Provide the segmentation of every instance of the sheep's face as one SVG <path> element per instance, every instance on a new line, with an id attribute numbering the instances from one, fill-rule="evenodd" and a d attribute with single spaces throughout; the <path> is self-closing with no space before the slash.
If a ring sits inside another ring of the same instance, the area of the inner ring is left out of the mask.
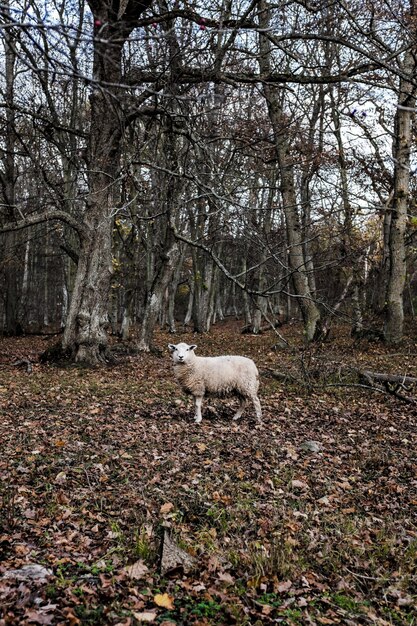
<path id="1" fill-rule="evenodd" d="M 168 347 L 172 354 L 174 364 L 185 364 L 192 359 L 194 355 L 194 351 L 197 346 L 195 345 L 189 345 L 185 343 L 180 343 L 176 345 L 172 344 L 168 344 Z"/>

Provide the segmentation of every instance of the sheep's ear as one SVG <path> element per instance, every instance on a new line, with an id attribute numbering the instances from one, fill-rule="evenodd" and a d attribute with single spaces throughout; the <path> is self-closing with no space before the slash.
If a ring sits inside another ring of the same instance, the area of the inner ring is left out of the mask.
<path id="1" fill-rule="evenodd" d="M 196 349 L 197 347 L 198 346 L 194 344 L 189 346 L 189 350 L 193 350 L 192 351 Z"/>
<path id="2" fill-rule="evenodd" d="M 176 347 L 174 344 L 168 344 L 168 347 L 170 351 L 171 352 L 175 351 Z"/>

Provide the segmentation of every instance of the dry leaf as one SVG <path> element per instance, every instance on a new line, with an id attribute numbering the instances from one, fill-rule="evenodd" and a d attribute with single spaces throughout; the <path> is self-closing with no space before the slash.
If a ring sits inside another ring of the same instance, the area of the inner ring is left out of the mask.
<path id="1" fill-rule="evenodd" d="M 290 589 L 292 585 L 292 582 L 288 580 L 277 585 L 277 589 L 278 593 L 284 593 Z"/>
<path id="2" fill-rule="evenodd" d="M 158 606 L 165 608 L 169 610 L 173 610 L 174 608 L 174 598 L 165 592 L 164 594 L 159 594 L 155 595 L 153 599 L 155 603 Z"/>
<path id="3" fill-rule="evenodd" d="M 65 472 L 64 471 L 60 471 L 56 476 L 54 480 L 55 483 L 61 485 L 65 483 L 67 479 L 67 476 Z"/>
<path id="4" fill-rule="evenodd" d="M 169 513 L 174 508 L 174 504 L 170 502 L 166 502 L 168 503 L 163 504 L 160 509 L 160 513 L 165 514 L 165 513 Z"/>
<path id="5" fill-rule="evenodd" d="M 218 579 L 224 583 L 228 585 L 228 584 L 232 584 L 236 581 L 235 580 L 229 573 L 225 572 L 218 575 Z"/>
<path id="6" fill-rule="evenodd" d="M 291 483 L 292 487 L 295 488 L 303 489 L 307 489 L 309 488 L 307 483 L 303 481 L 299 480 L 292 480 Z"/>
<path id="7" fill-rule="evenodd" d="M 273 607 L 270 605 L 266 605 L 266 604 L 262 606 L 262 614 L 267 616 L 270 615 L 273 610 Z"/>
<path id="8" fill-rule="evenodd" d="M 156 618 L 157 614 L 154 612 L 149 611 L 145 612 L 134 612 L 133 615 L 139 622 L 153 622 Z"/>
<path id="9" fill-rule="evenodd" d="M 125 567 L 123 571 L 124 571 L 130 579 L 138 580 L 146 576 L 149 572 L 148 567 L 144 564 L 143 560 L 139 560 L 133 564 L 129 566 Z"/>

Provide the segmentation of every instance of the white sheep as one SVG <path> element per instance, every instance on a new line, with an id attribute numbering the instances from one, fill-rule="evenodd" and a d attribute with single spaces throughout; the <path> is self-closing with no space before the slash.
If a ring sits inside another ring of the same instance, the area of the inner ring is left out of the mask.
<path id="1" fill-rule="evenodd" d="M 251 359 L 240 356 L 201 357 L 195 355 L 194 351 L 197 346 L 180 343 L 176 345 L 170 343 L 168 347 L 172 354 L 174 365 L 174 373 L 183 390 L 193 396 L 195 401 L 195 422 L 199 424 L 202 420 L 201 407 L 204 396 L 220 397 L 237 396 L 241 402 L 233 419 L 238 420 L 241 416 L 249 400 L 251 400 L 254 406 L 258 423 L 262 417 L 261 405 L 257 395 L 259 384 L 257 367 Z"/>

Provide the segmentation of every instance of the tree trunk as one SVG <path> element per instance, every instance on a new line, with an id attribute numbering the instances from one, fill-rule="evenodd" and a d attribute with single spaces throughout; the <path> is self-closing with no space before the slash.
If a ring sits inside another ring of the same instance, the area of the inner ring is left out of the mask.
<path id="1" fill-rule="evenodd" d="M 139 17 L 151 1 L 145 0 L 140 4 L 133 0 L 129 0 L 121 12 L 118 0 L 89 0 L 94 20 L 94 53 L 93 72 L 95 87 L 90 97 L 91 119 L 88 152 L 88 174 L 89 192 L 81 242 L 78 266 L 62 346 L 65 351 L 69 351 L 75 361 L 91 366 L 109 357 L 107 334 L 108 320 L 108 305 L 112 267 L 112 237 L 114 216 L 119 194 L 119 172 L 122 140 L 124 135 L 124 117 L 122 107 L 121 72 L 123 46 Z"/>
<path id="2" fill-rule="evenodd" d="M 389 344 L 396 344 L 402 339 L 404 314 L 403 307 L 403 295 L 406 277 L 406 262 L 405 237 L 410 189 L 410 152 L 415 102 L 415 87 L 411 82 L 401 79 L 400 86 L 399 101 L 396 114 L 395 133 L 395 145 L 394 156 L 395 160 L 394 179 L 394 195 L 392 204 L 389 246 L 390 262 L 386 302 L 386 315 L 384 333 L 385 341 Z M 414 56 L 410 50 L 406 55 L 404 65 L 404 72 L 411 77 L 415 75 L 415 63 Z"/>
<path id="3" fill-rule="evenodd" d="M 180 255 L 179 248 L 177 242 L 172 239 L 164 253 L 164 258 L 160 269 L 155 278 L 154 285 L 148 294 L 144 318 L 142 324 L 140 339 L 138 345 L 138 349 L 142 351 L 150 351 L 152 343 L 154 329 L 158 319 L 164 295 L 179 259 Z"/>
<path id="4" fill-rule="evenodd" d="M 6 122 L 5 139 L 4 176 L 2 176 L 2 193 L 7 214 L 7 221 L 12 222 L 15 215 L 15 193 L 16 175 L 15 152 L 16 137 L 15 126 L 14 93 L 16 54 L 14 46 L 12 31 L 6 28 L 3 33 L 4 42 L 5 66 L 5 114 Z M 5 278 L 5 325 L 4 330 L 7 335 L 15 335 L 19 333 L 20 325 L 18 318 L 19 307 L 18 298 L 18 278 L 16 248 L 19 234 L 12 231 L 5 234 L 5 241 L 3 252 L 5 262 L 4 266 Z M 9 14 L 9 2 L 6 0 L 5 9 Z"/>
<path id="5" fill-rule="evenodd" d="M 173 278 L 170 285 L 169 284 L 168 297 L 167 312 L 169 333 L 176 333 L 175 307 L 175 303 L 177 291 L 180 280 L 185 257 L 186 253 L 186 246 L 183 245 L 179 260 L 176 267 L 174 271 Z"/>
<path id="6" fill-rule="evenodd" d="M 295 188 L 295 178 L 294 167 L 290 153 L 290 149 L 287 132 L 284 131 L 288 122 L 285 116 L 280 100 L 281 93 L 278 87 L 265 84 L 263 89 L 267 103 L 269 115 L 274 137 L 275 151 L 279 167 L 281 182 L 281 192 L 286 222 L 287 242 L 289 249 L 288 257 L 295 293 L 303 317 L 305 338 L 309 343 L 319 334 L 320 318 L 320 313 L 311 295 L 305 263 L 303 245 L 302 231 Z M 260 31 L 260 51 L 259 64 L 262 73 L 266 75 L 271 74 L 271 47 L 268 39 Z M 267 2 L 261 0 L 260 4 L 259 25 L 262 30 L 269 28 L 269 12 Z"/>
<path id="7" fill-rule="evenodd" d="M 108 313 L 108 301 L 111 273 L 110 268 L 111 256 L 112 232 L 104 219 L 97 222 L 96 229 L 92 224 L 81 242 L 79 261 L 65 330 L 62 345 L 64 351 L 69 351 L 76 362 L 93 365 L 105 360 L 108 356 L 108 349 L 107 330 L 109 322 Z"/>

